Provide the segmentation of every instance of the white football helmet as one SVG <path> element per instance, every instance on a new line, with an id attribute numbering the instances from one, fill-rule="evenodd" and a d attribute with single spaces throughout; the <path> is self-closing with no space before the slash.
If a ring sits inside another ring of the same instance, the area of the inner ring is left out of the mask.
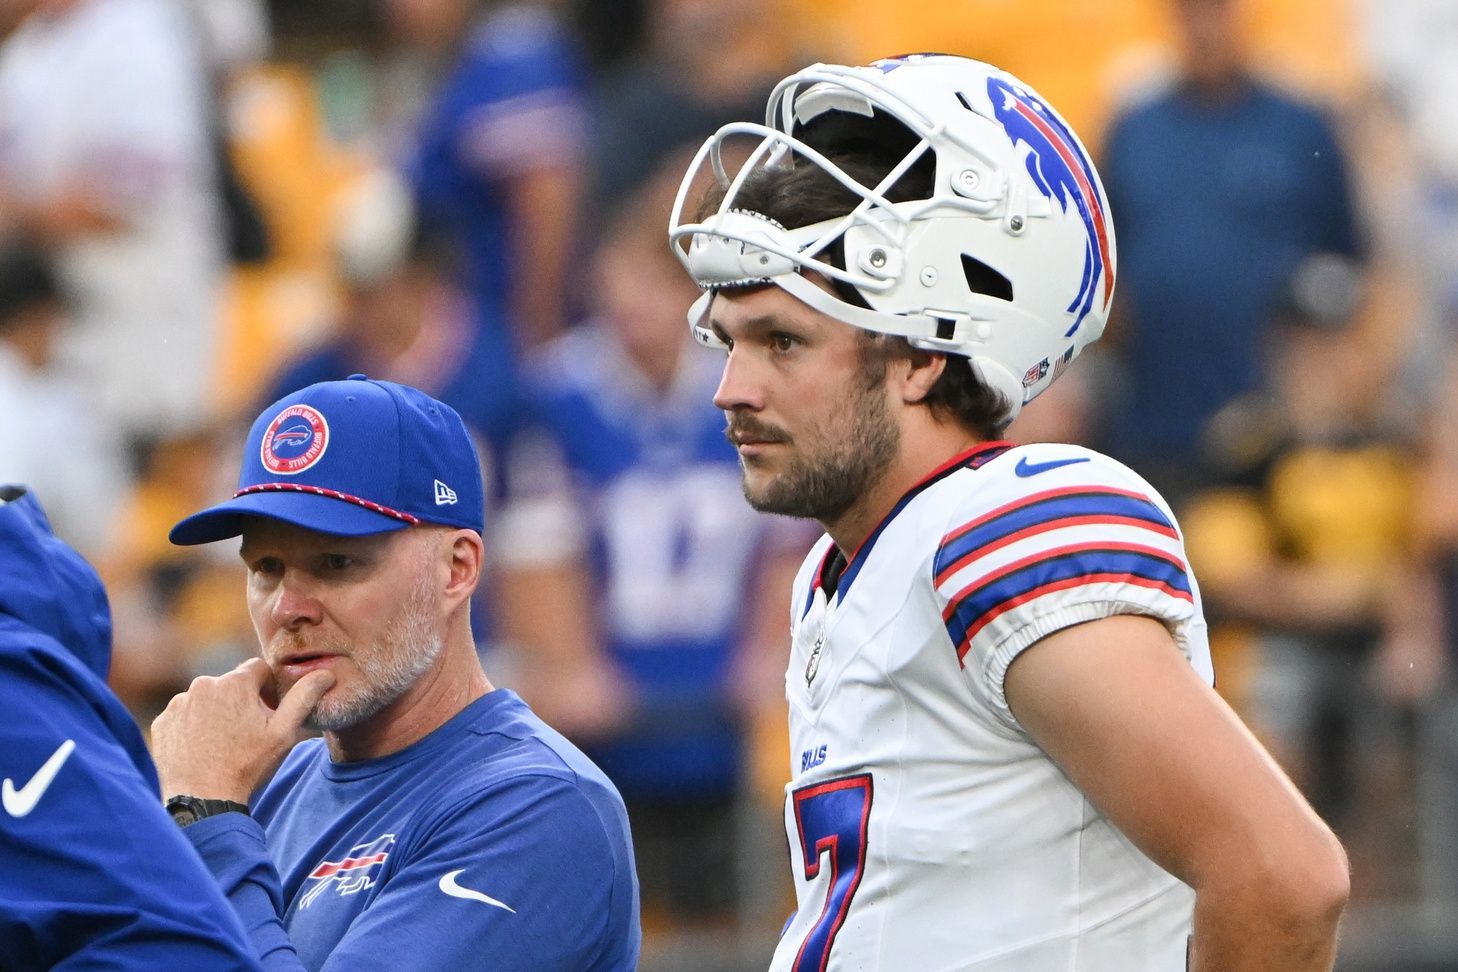
<path id="1" fill-rule="evenodd" d="M 1011 404 L 1008 420 L 1049 385 L 1081 350 L 1100 336 L 1107 320 L 1115 275 L 1115 240 L 1104 190 L 1085 149 L 1066 123 L 1034 92 L 1014 77 L 984 63 L 952 55 L 912 54 L 857 67 L 815 64 L 781 81 L 770 97 L 765 125 L 738 123 L 723 127 L 700 148 L 679 190 L 669 225 L 674 250 L 705 293 L 690 312 L 690 322 L 701 344 L 723 347 L 707 325 L 709 304 L 718 288 L 774 283 L 815 309 L 857 327 L 906 337 L 918 348 L 966 356 L 978 376 Z M 759 166 L 817 165 L 860 200 L 842 217 L 790 230 L 735 203 L 744 182 Z M 909 131 L 910 152 L 876 185 L 861 184 L 823 154 L 808 126 L 829 113 L 841 113 L 840 130 L 893 118 Z M 928 152 L 934 159 L 934 187 L 929 198 L 892 202 L 883 194 Z M 706 165 L 725 193 L 716 213 L 696 222 L 684 211 Z M 725 170 L 725 142 L 739 135 L 758 140 L 735 175 Z M 850 286 L 866 306 L 839 299 L 800 275 L 805 269 Z M 843 238 L 843 266 L 832 246 Z"/>

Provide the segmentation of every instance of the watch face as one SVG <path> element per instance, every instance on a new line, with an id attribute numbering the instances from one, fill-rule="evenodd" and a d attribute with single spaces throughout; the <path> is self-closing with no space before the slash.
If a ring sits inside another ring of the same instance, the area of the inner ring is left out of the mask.
<path id="1" fill-rule="evenodd" d="M 185 827 L 197 821 L 199 818 L 194 810 L 184 805 L 179 805 L 170 809 L 170 813 L 174 821 L 181 827 Z"/>
<path id="2" fill-rule="evenodd" d="M 185 827 L 202 818 L 204 814 L 200 805 L 202 801 L 195 797 L 180 795 L 172 798 L 166 803 L 166 809 L 176 823 L 181 827 Z"/>
<path id="3" fill-rule="evenodd" d="M 247 814 L 248 810 L 246 805 L 222 799 L 208 799 L 187 795 L 178 795 L 168 799 L 165 808 L 179 826 L 184 827 L 212 815 L 236 811 Z"/>

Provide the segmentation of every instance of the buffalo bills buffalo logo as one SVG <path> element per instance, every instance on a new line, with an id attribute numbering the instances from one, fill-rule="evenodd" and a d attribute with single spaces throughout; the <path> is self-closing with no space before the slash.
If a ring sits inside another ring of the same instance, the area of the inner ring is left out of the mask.
<path id="1" fill-rule="evenodd" d="M 322 860 L 306 879 L 306 888 L 299 900 L 300 909 L 308 908 L 326 889 L 333 888 L 341 896 L 357 893 L 373 886 L 381 868 L 388 858 L 390 849 L 395 842 L 395 835 L 387 834 L 354 846 L 338 861 Z"/>
<path id="2" fill-rule="evenodd" d="M 275 474 L 292 475 L 306 470 L 321 458 L 328 445 L 329 427 L 322 414 L 308 405 L 296 404 L 285 409 L 275 417 L 265 431 L 261 444 L 260 457 L 264 467 Z"/>
<path id="3" fill-rule="evenodd" d="M 1035 185 L 1045 197 L 1058 203 L 1066 214 L 1071 202 L 1079 214 L 1087 236 L 1083 276 L 1077 293 L 1067 309 L 1076 316 L 1065 337 L 1074 335 L 1092 308 L 1096 293 L 1102 283 L 1102 309 L 1106 310 L 1112 295 L 1114 274 L 1107 209 L 1091 164 L 1072 133 L 1050 109 L 1030 92 L 1017 88 L 1005 78 L 994 76 L 987 78 L 987 90 L 996 117 L 1014 144 L 1021 142 L 1031 149 L 1025 163 Z"/>

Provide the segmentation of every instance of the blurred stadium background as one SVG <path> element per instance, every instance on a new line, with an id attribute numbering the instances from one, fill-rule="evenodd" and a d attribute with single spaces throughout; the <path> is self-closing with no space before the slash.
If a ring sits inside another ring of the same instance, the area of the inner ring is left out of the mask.
<path id="1" fill-rule="evenodd" d="M 144 724 L 196 674 L 227 669 L 254 649 L 235 552 L 170 548 L 165 532 L 178 517 L 230 490 L 241 425 L 291 384 L 358 371 L 418 384 L 457 403 L 482 441 L 497 499 L 499 564 L 477 612 L 488 671 L 618 768 L 642 829 L 646 970 L 763 969 L 790 908 L 778 808 L 788 774 L 776 633 L 787 572 L 809 539 L 792 525 L 770 523 L 718 590 L 739 608 L 695 672 L 635 661 L 620 615 L 696 594 L 633 574 L 636 594 L 619 604 L 604 516 L 625 496 L 639 496 L 618 524 L 637 543 L 667 511 L 663 493 L 601 490 L 561 452 L 546 476 L 532 423 L 552 425 L 532 377 L 605 320 L 633 375 L 668 405 L 688 366 L 678 357 L 687 294 L 660 241 L 683 156 L 727 120 L 757 118 L 772 81 L 811 60 L 859 62 L 908 51 L 948 51 L 995 62 L 1036 86 L 1085 139 L 1109 182 L 1124 280 L 1132 280 L 1101 347 L 1018 420 L 1010 438 L 1082 441 L 1131 461 L 1176 501 L 1209 605 L 1221 687 L 1345 839 L 1355 876 L 1340 968 L 1352 972 L 1458 969 L 1458 627 L 1458 100 L 1458 5 L 1449 0 L 881 0 L 563 0 L 533 4 L 459 0 L 9 0 L 0 14 L 0 480 L 30 481 L 63 534 L 99 564 L 112 592 L 117 649 L 113 683 Z M 1178 159 L 1179 119 L 1153 150 L 1119 125 L 1176 88 L 1195 60 L 1188 20 L 1228 6 L 1228 48 L 1244 67 L 1329 123 L 1340 164 L 1282 173 L 1269 136 L 1231 128 L 1227 197 Z M 1200 262 L 1237 259 L 1203 235 L 1282 233 L 1298 220 L 1348 219 L 1296 199 L 1328 177 L 1352 204 L 1350 240 L 1271 256 L 1166 320 L 1140 315 L 1129 295 L 1177 309 L 1182 258 L 1195 280 L 1222 280 Z M 1142 266 L 1138 239 L 1180 194 L 1197 194 L 1166 263 Z M 1135 410 L 1191 414 L 1176 448 L 1155 442 L 1129 410 L 1152 388 L 1168 389 Z M 1246 318 L 1230 357 L 1207 333 L 1233 300 Z M 699 763 L 643 755 L 632 741 L 677 735 Z M 1263 301 L 1235 301 L 1243 280 L 1275 274 Z M 1217 400 L 1184 402 L 1184 388 L 1214 386 Z M 734 766 L 716 774 L 702 759 L 720 751 Z"/>

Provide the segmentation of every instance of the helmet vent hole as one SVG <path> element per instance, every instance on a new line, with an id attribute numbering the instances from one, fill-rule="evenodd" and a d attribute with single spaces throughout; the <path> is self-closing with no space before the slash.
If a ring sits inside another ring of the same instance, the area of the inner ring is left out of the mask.
<path id="1" fill-rule="evenodd" d="M 975 111 L 965 94 L 960 91 L 956 91 L 955 96 L 965 109 L 975 112 Z"/>
<path id="2" fill-rule="evenodd" d="M 960 258 L 968 287 L 971 292 L 985 295 L 1009 302 L 1014 299 L 1013 288 L 1008 278 L 990 266 L 970 255 L 963 253 Z"/>

